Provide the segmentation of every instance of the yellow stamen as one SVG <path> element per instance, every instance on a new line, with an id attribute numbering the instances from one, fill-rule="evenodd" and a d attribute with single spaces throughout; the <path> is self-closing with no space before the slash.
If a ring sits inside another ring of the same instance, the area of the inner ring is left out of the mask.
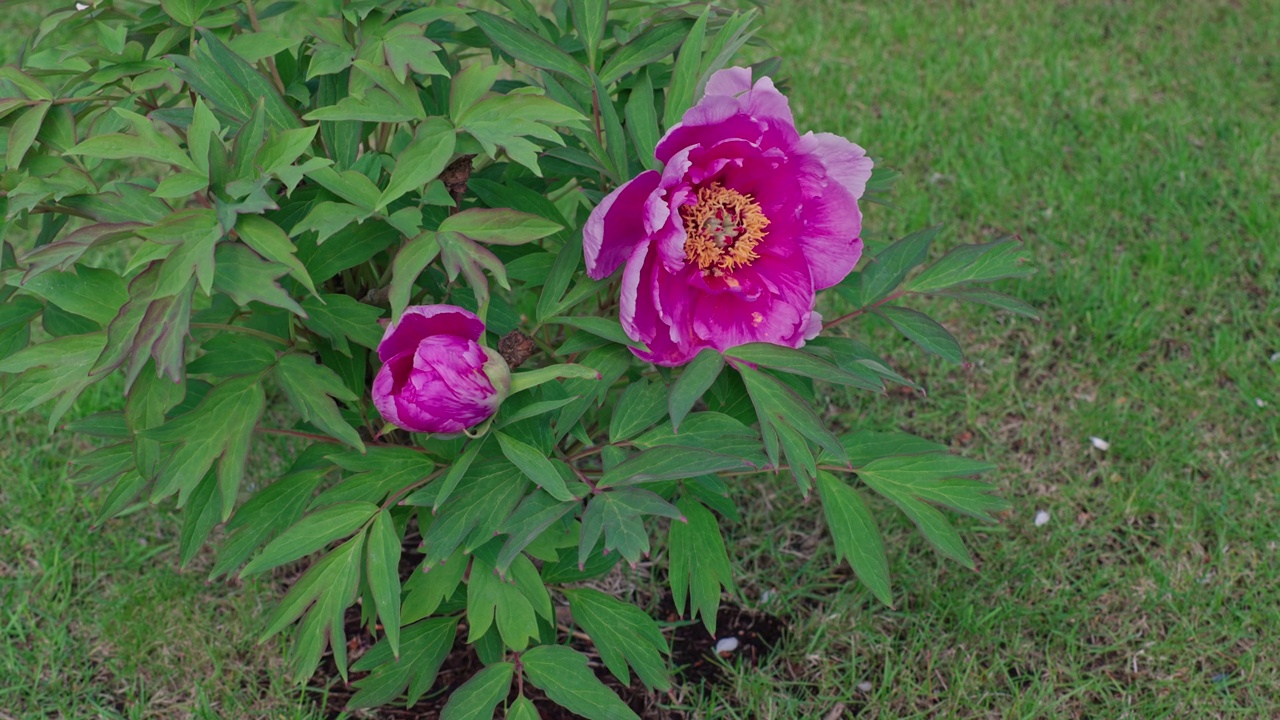
<path id="1" fill-rule="evenodd" d="M 769 220 L 752 197 L 713 183 L 698 190 L 697 204 L 682 206 L 679 211 L 685 227 L 687 238 L 684 247 L 687 262 L 696 264 L 706 275 L 719 276 L 748 265 L 760 256 L 753 250 L 764 239 Z"/>

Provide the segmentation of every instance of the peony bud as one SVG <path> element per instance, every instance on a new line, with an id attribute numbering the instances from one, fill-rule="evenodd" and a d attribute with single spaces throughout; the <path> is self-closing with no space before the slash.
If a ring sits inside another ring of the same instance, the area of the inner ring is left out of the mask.
<path id="1" fill-rule="evenodd" d="M 383 364 L 374 381 L 372 395 L 375 406 L 387 421 L 406 430 L 427 433 L 455 433 L 479 424 L 493 415 L 510 391 L 511 378 L 507 363 L 497 352 L 478 343 L 485 329 L 483 322 L 473 313 L 452 305 L 406 307 L 399 321 L 390 325 L 378 347 L 378 353 Z"/>

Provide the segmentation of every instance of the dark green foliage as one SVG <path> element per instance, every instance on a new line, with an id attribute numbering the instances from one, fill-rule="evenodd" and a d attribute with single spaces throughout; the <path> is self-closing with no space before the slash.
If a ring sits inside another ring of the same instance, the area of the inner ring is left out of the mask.
<path id="1" fill-rule="evenodd" d="M 649 556 L 662 527 L 675 605 L 714 629 L 721 593 L 735 589 L 717 515 L 738 518 L 720 475 L 788 470 L 806 496 L 815 483 L 839 554 L 883 602 L 892 599 L 884 548 L 855 479 L 899 507 L 944 556 L 973 565 L 939 506 L 988 521 L 1005 506 L 972 476 L 988 469 L 910 435 L 835 434 L 815 405 L 815 381 L 881 392 L 886 382 L 906 382 L 869 349 L 831 329 L 804 351 L 762 344 L 702 353 L 684 369 L 657 371 L 636 361 L 616 313 L 617 282 L 585 277 L 581 233 L 589 210 L 611 189 L 653 163 L 652 148 L 753 34 L 757 13 L 663 0 L 636 9 L 574 0 L 542 18 L 529 3 L 511 2 L 505 15 L 392 0 L 334 3 L 333 15 L 310 3 L 279 3 L 254 14 L 252 3 L 166 0 L 135 15 L 106 2 L 49 17 L 18 66 L 0 69 L 0 209 L 5 213 L 0 298 L 0 411 L 23 412 L 49 403 L 52 429 L 88 387 L 119 375 L 123 410 L 81 418 L 67 428 L 104 443 L 77 460 L 77 478 L 104 491 L 100 521 L 129 510 L 139 497 L 182 509 L 179 560 L 188 563 L 221 524 L 223 539 L 210 577 L 247 577 L 311 557 L 310 565 L 283 597 L 264 634 L 295 626 L 291 670 L 298 681 L 310 677 L 326 649 L 346 676 L 345 617 L 358 598 L 381 641 L 358 661 L 356 708 L 417 699 L 430 691 L 461 620 L 486 667 L 452 695 L 444 718 L 490 718 L 515 681 L 588 718 L 634 717 L 572 649 L 556 644 L 552 591 L 564 597 L 611 673 L 628 683 L 632 668 L 649 688 L 668 688 L 667 647 L 658 626 L 643 610 L 575 584 Z M 494 418 L 455 438 L 390 433 L 369 398 L 383 326 L 413 304 L 461 304 L 488 322 L 487 346 L 518 329 L 535 349 L 512 377 L 512 393 Z M 864 312 L 878 313 L 927 350 L 960 362 L 960 347 L 944 328 L 916 310 L 886 304 L 910 294 L 945 294 L 1028 315 L 1033 311 L 1009 297 L 962 285 L 1027 274 L 1019 243 L 959 247 L 922 272 L 936 228 L 894 242 L 839 287 Z M 264 477 L 250 460 L 264 435 L 296 438 L 287 473 Z M 403 540 L 411 530 L 422 534 L 421 571 L 400 577 Z M 532 705 L 520 697 L 507 717 L 533 717 Z"/>

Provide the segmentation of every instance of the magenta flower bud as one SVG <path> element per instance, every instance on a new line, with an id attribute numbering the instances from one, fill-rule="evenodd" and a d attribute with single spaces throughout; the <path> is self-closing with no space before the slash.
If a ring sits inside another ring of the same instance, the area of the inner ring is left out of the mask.
<path id="1" fill-rule="evenodd" d="M 646 343 L 648 351 L 632 350 L 641 358 L 666 367 L 688 363 L 702 348 L 724 349 L 756 341 L 798 348 L 822 329 L 821 317 L 815 310 L 815 292 L 836 285 L 852 271 L 862 254 L 860 199 L 873 165 L 861 147 L 833 134 L 798 134 L 787 101 L 766 76 L 753 80 L 750 69 L 732 68 L 717 72 L 707 82 L 705 95 L 659 142 L 654 153 L 663 169 L 645 171 L 605 197 L 591 214 L 584 229 L 584 258 L 589 277 L 602 280 L 623 265 L 619 320 L 628 337 Z"/>
<path id="2" fill-rule="evenodd" d="M 433 305 L 407 307 L 399 321 L 389 325 L 378 347 L 378 354 L 383 364 L 374 381 L 372 395 L 375 406 L 386 421 L 409 431 L 427 433 L 456 433 L 479 424 L 493 415 L 510 391 L 511 378 L 507 362 L 496 352 L 477 343 L 485 329 L 484 323 L 473 313 L 452 305 Z"/>

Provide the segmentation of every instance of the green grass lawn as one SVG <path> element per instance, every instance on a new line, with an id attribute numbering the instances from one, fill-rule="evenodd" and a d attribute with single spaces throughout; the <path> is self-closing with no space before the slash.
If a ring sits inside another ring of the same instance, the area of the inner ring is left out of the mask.
<path id="1" fill-rule="evenodd" d="M 977 574 L 939 559 L 892 509 L 877 505 L 894 573 L 895 607 L 881 607 L 834 558 L 815 502 L 802 503 L 789 480 L 742 487 L 745 522 L 729 532 L 743 604 L 790 618 L 793 628 L 783 648 L 764 666 L 733 673 L 727 687 L 685 689 L 676 703 L 703 718 L 821 718 L 843 705 L 846 717 L 1117 718 L 1280 717 L 1280 549 L 1280 362 L 1269 359 L 1280 349 L 1280 84 L 1274 38 L 1280 37 L 1280 17 L 1270 2 L 1076 2 L 898 0 L 880 3 L 803 0 L 772 10 L 762 36 L 782 58 L 800 129 L 838 132 L 867 147 L 879 164 L 902 171 L 894 208 L 869 207 L 865 225 L 887 237 L 941 222 L 948 227 L 942 245 L 1020 234 L 1037 260 L 1038 276 L 1001 287 L 1040 308 L 1042 323 L 938 301 L 927 308 L 963 341 L 970 364 L 962 369 L 931 360 L 871 321 L 855 326 L 929 393 L 880 397 L 832 395 L 829 416 L 837 425 L 906 429 L 1001 466 L 994 478 L 1014 507 L 999 526 L 958 521 L 980 565 Z M 0 474 L 0 720 L 21 717 L 307 717 L 308 707 L 281 677 L 278 644 L 255 645 L 253 634 L 278 589 L 265 582 L 236 587 L 205 584 L 200 568 L 176 573 L 176 520 L 149 508 L 91 530 L 97 500 L 64 481 L 76 441 L 47 434 L 41 418 L 5 418 Z M 4 45 L 36 12 L 0 13 L 0 58 L 10 57 Z"/>

